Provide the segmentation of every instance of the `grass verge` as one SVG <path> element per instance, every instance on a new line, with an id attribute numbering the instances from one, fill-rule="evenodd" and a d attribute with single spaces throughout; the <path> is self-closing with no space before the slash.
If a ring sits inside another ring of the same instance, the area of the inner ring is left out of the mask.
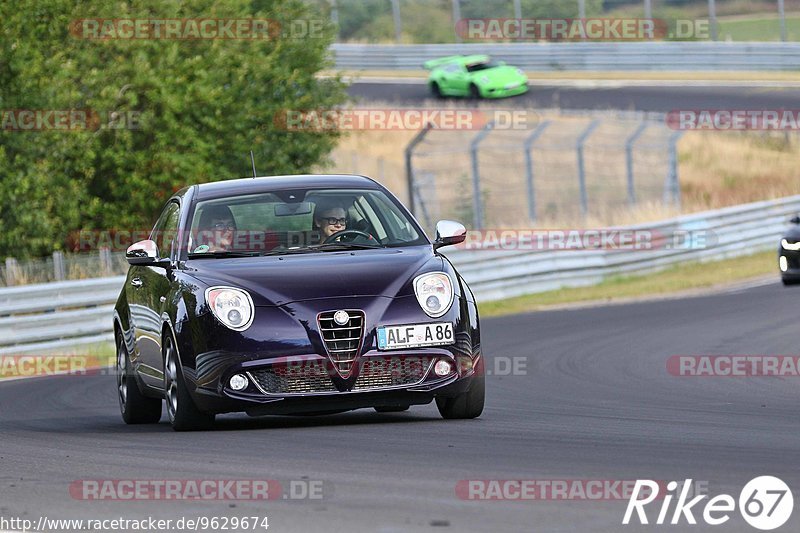
<path id="1" fill-rule="evenodd" d="M 500 301 L 479 303 L 479 310 L 482 317 L 499 316 L 534 311 L 561 305 L 586 302 L 610 302 L 635 298 L 668 294 L 707 288 L 751 279 L 775 273 L 777 279 L 776 252 L 770 251 L 726 260 L 702 263 L 698 262 L 682 264 L 654 274 L 612 277 L 600 284 L 589 287 L 564 289 L 522 296 Z"/>
<path id="2" fill-rule="evenodd" d="M 731 82 L 752 81 L 800 82 L 800 72 L 744 71 L 599 71 L 527 71 L 526 73 L 531 81 L 550 80 L 603 80 L 624 81 L 628 80 L 641 81 L 725 81 Z M 427 79 L 429 73 L 424 70 L 363 70 L 359 71 L 341 71 L 337 73 L 355 79 L 372 77 L 387 78 L 414 78 Z M 320 76 L 332 76 L 338 72 L 332 71 L 324 71 Z"/>

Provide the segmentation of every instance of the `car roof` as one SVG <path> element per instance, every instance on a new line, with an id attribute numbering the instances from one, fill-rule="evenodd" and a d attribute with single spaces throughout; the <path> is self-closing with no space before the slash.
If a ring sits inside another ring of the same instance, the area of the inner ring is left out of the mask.
<path id="1" fill-rule="evenodd" d="M 382 189 L 380 185 L 372 179 L 364 176 L 356 175 L 329 175 L 310 174 L 306 175 L 287 175 L 237 179 L 213 182 L 196 185 L 197 189 L 197 200 L 204 200 L 242 194 L 254 194 L 279 190 L 284 190 L 298 188 L 347 188 Z"/>

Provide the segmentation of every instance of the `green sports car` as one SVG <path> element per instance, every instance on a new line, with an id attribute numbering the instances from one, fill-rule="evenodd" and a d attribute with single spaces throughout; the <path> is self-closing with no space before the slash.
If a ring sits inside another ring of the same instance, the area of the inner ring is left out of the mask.
<path id="1" fill-rule="evenodd" d="M 499 98 L 517 95 L 524 93 L 528 90 L 526 75 L 521 69 L 507 65 L 501 61 L 493 61 L 488 55 L 463 55 L 445 57 L 428 61 L 424 63 L 423 67 L 431 71 L 428 82 L 431 91 L 435 97 L 454 96 L 464 96 L 474 98 Z"/>

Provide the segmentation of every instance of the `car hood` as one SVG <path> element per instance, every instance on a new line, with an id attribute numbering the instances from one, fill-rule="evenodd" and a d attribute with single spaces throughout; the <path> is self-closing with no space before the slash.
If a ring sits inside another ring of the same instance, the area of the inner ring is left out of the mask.
<path id="1" fill-rule="evenodd" d="M 516 67 L 504 65 L 488 69 L 473 73 L 473 79 L 480 81 L 482 77 L 486 76 L 490 80 L 485 84 L 492 85 L 502 85 L 524 81 L 527 77 L 519 73 Z"/>
<path id="2" fill-rule="evenodd" d="M 289 303 L 315 299 L 360 296 L 382 296 L 391 297 L 413 295 L 410 281 L 415 274 L 444 268 L 442 259 L 434 255 L 430 246 L 410 247 L 245 258 L 217 259 L 196 259 L 186 262 L 187 273 L 207 286 L 223 285 L 243 288 L 249 291 L 256 306 L 283 305 Z"/>
<path id="3" fill-rule="evenodd" d="M 800 226 L 794 226 L 789 228 L 787 232 L 784 234 L 784 238 L 785 238 L 791 242 L 800 242 Z"/>

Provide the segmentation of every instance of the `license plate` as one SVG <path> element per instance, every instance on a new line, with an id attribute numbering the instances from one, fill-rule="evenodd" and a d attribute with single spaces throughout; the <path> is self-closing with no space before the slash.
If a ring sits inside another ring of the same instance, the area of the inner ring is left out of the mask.
<path id="1" fill-rule="evenodd" d="M 381 326 L 377 328 L 379 350 L 388 350 L 429 346 L 454 344 L 453 323 L 430 323 L 424 324 L 393 326 Z"/>

